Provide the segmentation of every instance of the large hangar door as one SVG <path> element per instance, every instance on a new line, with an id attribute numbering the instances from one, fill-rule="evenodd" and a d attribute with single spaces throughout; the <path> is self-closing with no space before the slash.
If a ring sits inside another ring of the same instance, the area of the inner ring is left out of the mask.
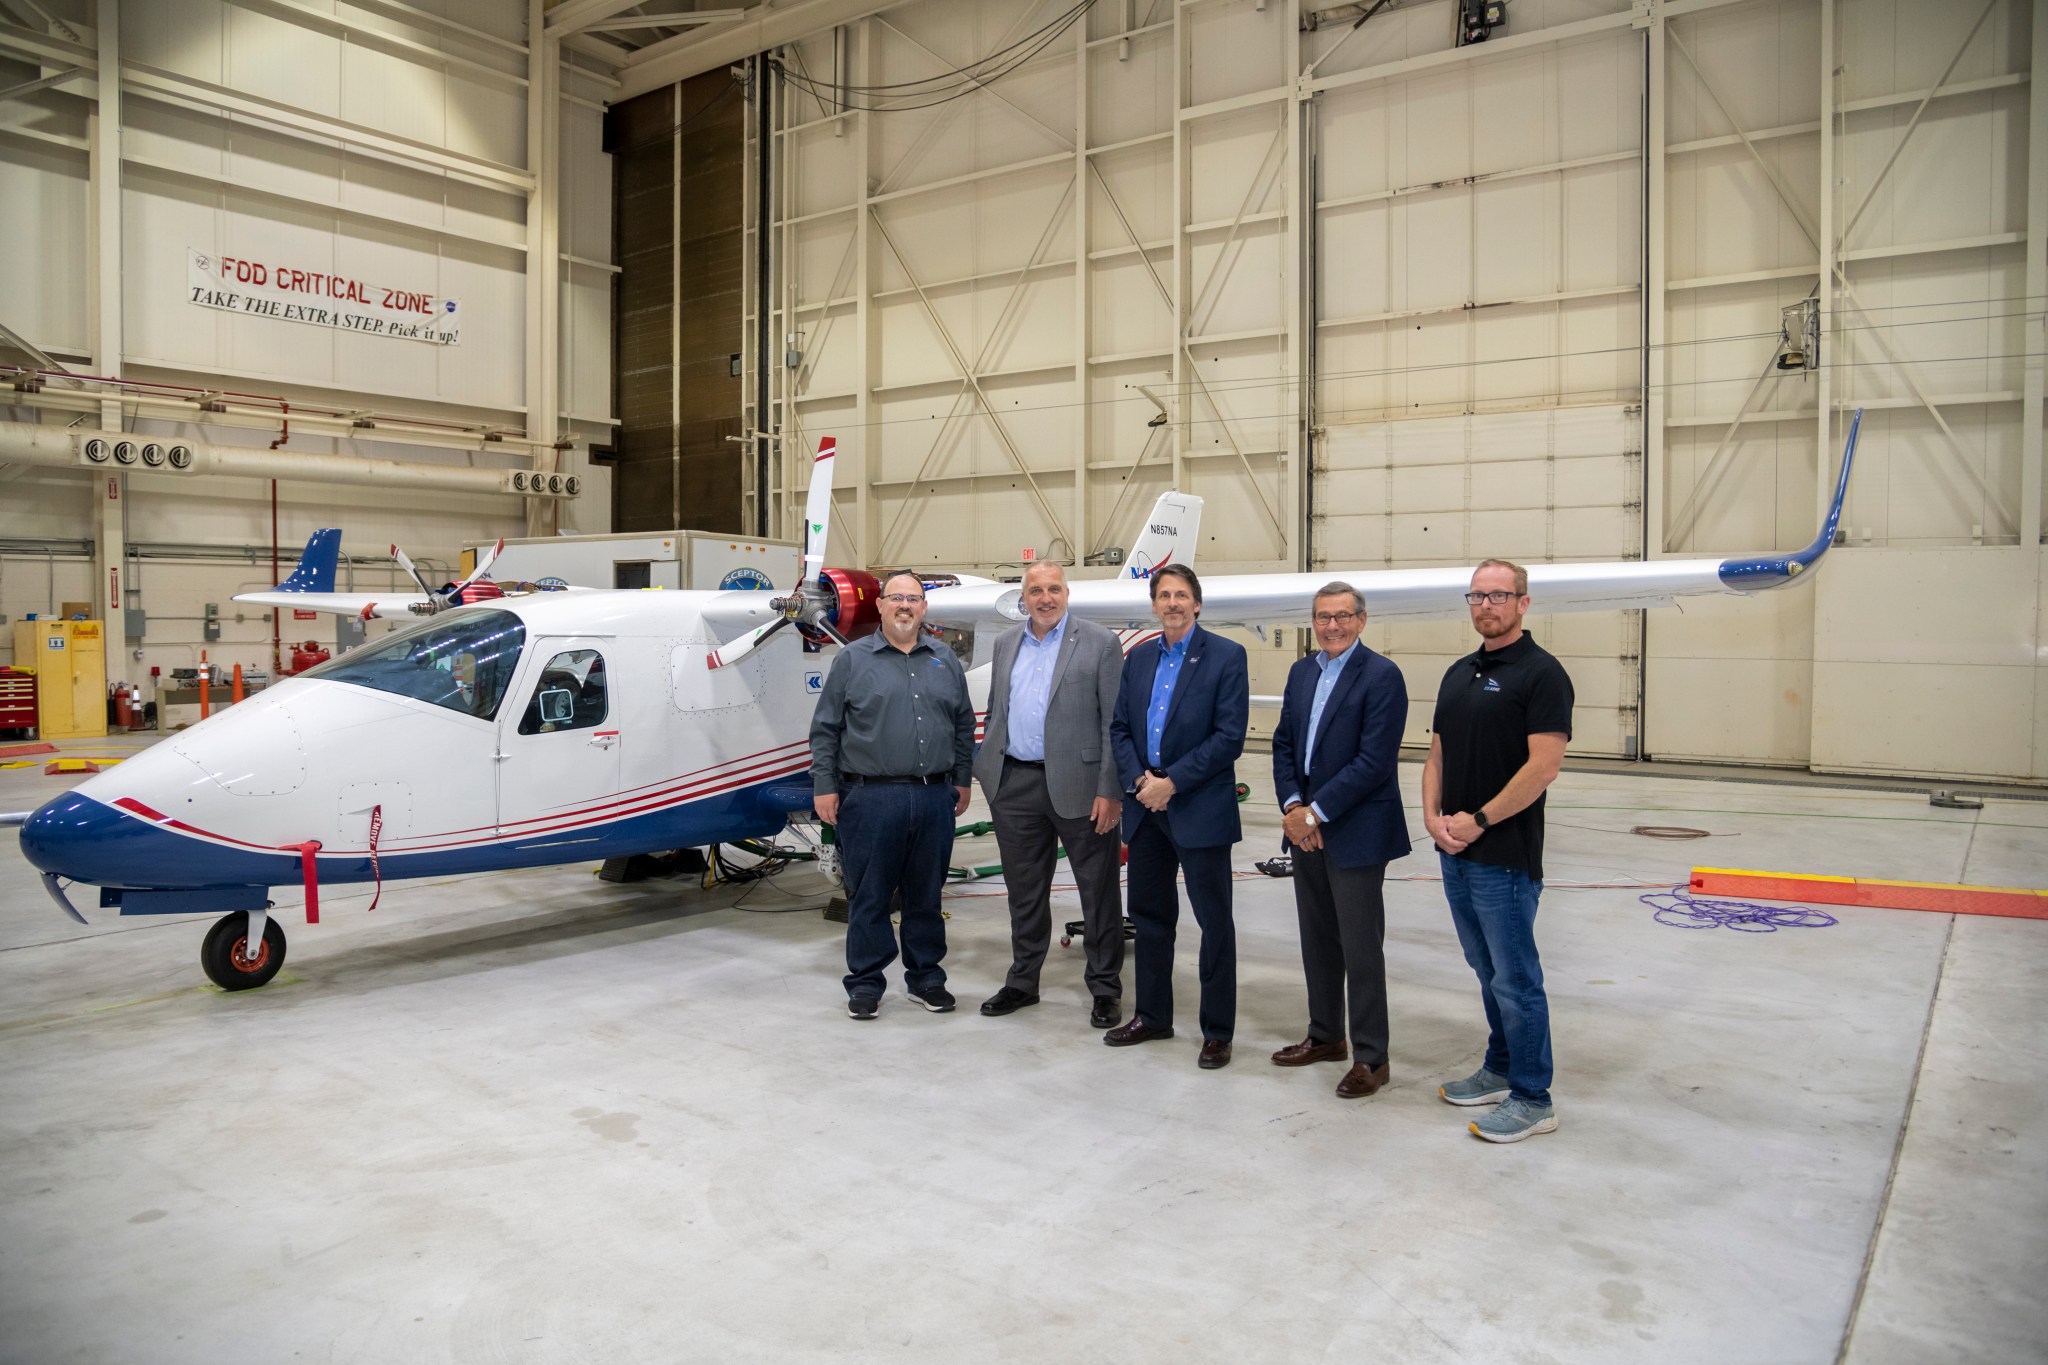
<path id="1" fill-rule="evenodd" d="M 1318 432 L 1311 500 L 1313 564 L 1341 579 L 1345 571 L 1472 564 L 1490 556 L 1524 563 L 1641 559 L 1643 539 L 1641 413 L 1636 405 L 1604 405 L 1336 425 Z M 1528 626 L 1538 640 L 1562 660 L 1573 678 L 1577 700 L 1572 748 L 1574 753 L 1635 757 L 1640 743 L 1641 612 L 1545 614 L 1538 596 Z M 1406 742 L 1424 745 L 1437 684 L 1451 661 L 1478 646 L 1460 601 L 1454 618 L 1397 624 L 1375 618 L 1366 639 L 1401 665 L 1412 697 Z"/>

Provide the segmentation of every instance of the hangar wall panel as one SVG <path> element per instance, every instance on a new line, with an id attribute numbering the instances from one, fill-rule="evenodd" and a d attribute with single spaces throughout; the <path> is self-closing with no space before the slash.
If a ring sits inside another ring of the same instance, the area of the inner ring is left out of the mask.
<path id="1" fill-rule="evenodd" d="M 1813 764 L 1818 771 L 1945 772 L 2011 780 L 2048 778 L 2048 740 L 2037 715 L 2044 604 L 2048 604 L 2048 560 L 2040 551 L 1949 549 L 1845 551 L 1816 585 Z M 1971 613 L 1957 613 L 1957 603 L 1971 603 Z"/>
<path id="2" fill-rule="evenodd" d="M 1640 412 L 1632 405 L 1607 405 L 1417 419 L 1330 427 L 1319 440 L 1312 536 L 1317 564 L 1341 578 L 1346 570 L 1469 564 L 1493 556 L 1523 563 L 1640 558 L 1641 528 Z M 1544 616 L 1539 595 L 1527 627 L 1571 672 L 1577 697 L 1573 751 L 1631 757 L 1637 750 L 1641 612 L 1611 612 Z M 1478 645 L 1454 594 L 1445 603 L 1448 621 L 1373 624 L 1367 641 L 1401 665 L 1411 695 L 1405 742 L 1425 746 L 1436 690 L 1446 668 Z"/>
<path id="3" fill-rule="evenodd" d="M 1807 540 L 1855 409 L 1866 409 L 1842 540 L 1864 560 L 1946 546 L 1967 558 L 2039 533 L 2040 509 L 2023 517 L 2029 444 L 2038 481 L 2041 408 L 2027 396 L 2028 324 L 2041 316 L 2027 276 L 2028 185 L 2043 172 L 2026 133 L 2033 108 L 2031 6 L 2009 0 L 1939 4 L 1897 0 L 1716 8 L 1666 25 L 1667 345 L 1654 368 L 1651 507 L 1659 553 L 1716 555 Z M 1844 672 L 1816 661 L 1832 616 L 1827 608 L 1771 600 L 1655 616 L 1649 625 L 1647 710 L 1652 754 L 1892 771 L 1981 772 L 1954 746 L 1922 744 L 1898 725 L 1842 729 Z M 1825 333 L 1819 370 L 1775 371 L 1781 309 L 1811 295 L 1822 302 Z M 1902 697 L 1923 692 L 1906 661 L 1870 658 L 1856 671 L 1854 689 Z M 1996 611 L 1959 597 L 1946 610 L 1972 639 L 2003 639 Z M 1749 741 L 1730 736 L 1733 716 L 1762 720 Z M 1814 590 L 1827 601 L 1847 577 L 1835 567 Z M 1817 290 L 1824 257 L 1833 287 Z M 1839 750 L 1853 737 L 1854 763 Z"/>
<path id="4" fill-rule="evenodd" d="M 96 230 L 91 198 L 91 122 L 99 91 L 93 75 L 0 102 L 0 226 L 22 267 L 0 273 L 0 323 L 71 369 L 319 405 L 513 432 L 552 423 L 527 411 L 527 69 L 524 7 L 479 0 L 362 9 L 224 0 L 129 0 L 119 5 L 122 66 L 120 197 L 121 354 L 106 357 L 95 320 Z M 111 677 L 192 663 L 205 602 L 231 608 L 215 659 L 269 666 L 269 613 L 233 620 L 231 593 L 270 582 L 270 485 L 226 478 L 194 482 L 135 474 L 124 489 L 125 539 L 146 552 L 125 577 L 142 585 L 151 631 Z M 603 81 L 565 69 L 559 112 L 558 252 L 557 429 L 575 438 L 560 467 L 584 477 L 587 494 L 561 511 L 563 530 L 609 530 L 609 472 L 587 462 L 586 446 L 610 443 L 612 242 L 609 159 L 600 152 Z M 198 307 L 187 297 L 187 251 L 231 255 L 461 301 L 462 343 L 446 348 Z M 389 495 L 285 479 L 278 488 L 278 535 L 287 569 L 312 528 L 342 524 L 346 551 L 362 554 L 398 541 L 416 558 L 451 567 L 461 544 L 528 528 L 523 499 L 447 494 Z M 56 471 L 11 469 L 0 510 L 0 610 L 15 615 L 91 595 L 66 588 L 70 576 L 96 577 L 80 554 L 103 526 L 97 479 Z M 219 442 L 430 463 L 508 465 L 507 457 L 378 441 L 178 423 L 179 433 Z M 61 68 L 37 55 L 37 16 L 52 11 L 86 35 L 73 60 L 95 66 L 89 0 L 48 0 L 13 12 L 0 36 L 0 89 L 15 88 Z M 147 433 L 173 430 L 171 422 L 132 414 L 101 417 Z M 26 406 L 0 408 L 0 421 L 71 420 Z M 359 582 L 375 587 L 392 571 L 360 565 Z M 295 628 L 331 641 L 326 619 Z"/>
<path id="5" fill-rule="evenodd" d="M 1310 26 L 1311 4 L 1190 1 L 1099 7 L 1010 78 L 923 111 L 842 110 L 797 87 L 780 95 L 785 261 L 763 325 L 801 336 L 802 366 L 774 379 L 776 419 L 798 431 L 765 495 L 786 522 L 803 488 L 797 452 L 829 430 L 849 453 L 834 528 L 864 561 L 998 570 L 1029 549 L 1075 561 L 1127 539 L 1136 511 L 1167 486 L 1209 498 L 1199 566 L 1252 570 L 1468 562 L 1492 551 L 1539 560 L 1721 555 L 1799 548 L 1812 538 L 1852 412 L 1866 410 L 1842 543 L 1860 552 L 1993 552 L 2040 538 L 2048 200 L 2033 26 L 2026 0 L 1755 0 L 1640 12 L 1620 0 L 1518 0 L 1493 43 L 1454 50 L 1441 6 L 1405 6 Z M 1798 591 L 1648 614 L 1537 623 L 1583 671 L 1587 750 L 1799 766 L 1821 761 L 1814 593 Z M 788 51 L 811 77 L 869 85 L 935 76 L 1033 32 L 1053 11 L 1002 0 L 974 6 L 910 3 Z M 1470 633 L 1456 622 L 1385 633 L 1424 695 Z M 1554 433 L 1584 412 L 1621 413 L 1628 439 L 1587 438 L 1537 462 L 1512 455 L 1522 424 Z M 1781 310 L 1813 296 L 1824 333 L 1815 367 L 1779 370 Z M 1952 617 L 1988 640 L 1996 623 L 1957 602 Z M 1282 668 L 1298 637 L 1255 654 L 1255 669 Z"/>

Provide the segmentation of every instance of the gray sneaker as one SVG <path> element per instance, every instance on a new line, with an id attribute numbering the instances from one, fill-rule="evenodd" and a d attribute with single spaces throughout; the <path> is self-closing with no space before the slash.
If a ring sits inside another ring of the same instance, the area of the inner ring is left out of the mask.
<path id="1" fill-rule="evenodd" d="M 1557 1131 L 1558 1123 L 1553 1106 L 1536 1104 L 1511 1095 L 1492 1112 L 1469 1123 L 1468 1127 L 1473 1134 L 1493 1143 L 1514 1143 L 1535 1135 Z"/>
<path id="2" fill-rule="evenodd" d="M 1473 1106 L 1496 1103 L 1507 1098 L 1510 1092 L 1509 1079 L 1482 1066 L 1469 1077 L 1445 1084 L 1439 1088 L 1440 1098 L 1451 1104 L 1461 1106 Z"/>

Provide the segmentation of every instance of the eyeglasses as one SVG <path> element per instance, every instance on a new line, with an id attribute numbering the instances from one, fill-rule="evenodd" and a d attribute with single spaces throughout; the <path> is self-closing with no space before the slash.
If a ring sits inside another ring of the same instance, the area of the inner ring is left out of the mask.
<path id="1" fill-rule="evenodd" d="M 1499 590 L 1484 592 L 1470 591 L 1463 595 L 1468 605 L 1475 606 L 1485 603 L 1500 606 L 1516 598 L 1521 594 L 1511 591 Z"/>
<path id="2" fill-rule="evenodd" d="M 1314 623 L 1319 626 L 1328 625 L 1340 625 L 1345 624 L 1358 617 L 1360 613 L 1353 611 L 1342 611 L 1329 613 L 1315 613 L 1313 617 Z"/>
<path id="3" fill-rule="evenodd" d="M 898 605 L 906 606 L 926 602 L 924 594 L 884 594 L 879 600 Z"/>

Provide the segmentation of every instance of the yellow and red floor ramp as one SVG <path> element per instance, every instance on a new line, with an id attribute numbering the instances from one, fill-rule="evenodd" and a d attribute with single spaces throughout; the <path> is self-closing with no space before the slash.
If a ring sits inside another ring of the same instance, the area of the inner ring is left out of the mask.
<path id="1" fill-rule="evenodd" d="M 2041 919 L 2048 919 L 2048 890 L 1944 883 L 1887 880 L 1785 872 L 1698 867 L 1691 872 L 1690 889 L 1694 894 L 1837 905 Z"/>

